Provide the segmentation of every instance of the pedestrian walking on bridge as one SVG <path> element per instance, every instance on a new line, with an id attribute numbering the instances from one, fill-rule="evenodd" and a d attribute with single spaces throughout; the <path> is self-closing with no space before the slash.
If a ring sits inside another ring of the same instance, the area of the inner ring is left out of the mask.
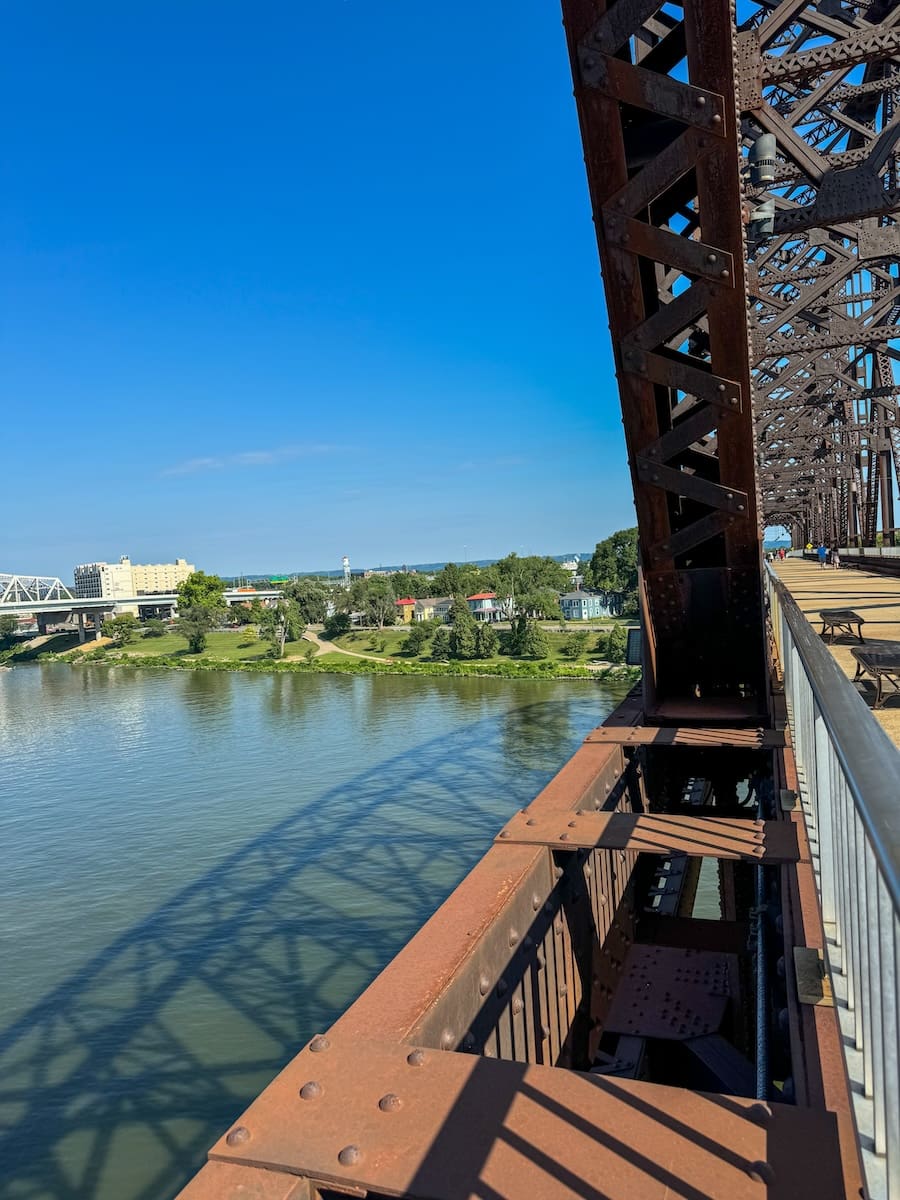
<path id="1" fill-rule="evenodd" d="M 820 569 L 825 569 L 828 553 L 824 544 L 825 543 L 820 542 L 816 551 L 819 563 Z"/>

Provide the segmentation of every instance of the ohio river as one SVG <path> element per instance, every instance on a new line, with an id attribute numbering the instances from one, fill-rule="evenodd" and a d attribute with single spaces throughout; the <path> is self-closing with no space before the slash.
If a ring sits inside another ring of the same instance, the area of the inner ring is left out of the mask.
<path id="1" fill-rule="evenodd" d="M 532 797 L 623 695 L 625 687 L 562 681 L 192 673 L 47 665 L 0 672 L 0 1189 L 9 1200 L 154 1200 L 173 1195 L 202 1162 L 207 1147 L 312 1033 L 329 1025 L 413 933 L 484 851 L 505 817 Z"/>

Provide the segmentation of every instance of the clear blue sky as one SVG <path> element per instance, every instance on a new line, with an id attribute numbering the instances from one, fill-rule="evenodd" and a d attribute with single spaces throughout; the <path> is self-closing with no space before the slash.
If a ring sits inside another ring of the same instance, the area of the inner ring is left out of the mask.
<path id="1" fill-rule="evenodd" d="M 548 0 L 466 0 L 438 7 L 408 0 L 255 0 L 35 0 L 7 6 L 0 57 L 0 102 L 5 113 L 0 201 L 0 398 L 6 434 L 0 570 L 70 574 L 73 563 L 128 554 L 136 561 L 168 560 L 179 554 L 220 573 L 337 567 L 344 552 L 358 565 L 586 549 L 634 516 L 572 89 L 558 7 Z"/>

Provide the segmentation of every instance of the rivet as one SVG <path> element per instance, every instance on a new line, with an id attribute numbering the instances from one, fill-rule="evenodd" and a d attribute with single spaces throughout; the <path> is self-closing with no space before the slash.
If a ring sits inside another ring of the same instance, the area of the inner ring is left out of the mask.
<path id="1" fill-rule="evenodd" d="M 524 1002 L 518 997 L 513 1001 L 512 1008 L 513 1014 L 516 1015 L 520 1014 L 523 1010 L 524 1006 Z"/>
<path id="2" fill-rule="evenodd" d="M 725 392 L 726 388 L 725 384 L 720 382 L 717 386 L 717 391 L 721 392 Z"/>
<path id="3" fill-rule="evenodd" d="M 453 1048 L 455 1045 L 457 1040 L 452 1030 L 447 1029 L 442 1032 L 440 1041 L 442 1049 L 448 1050 Z"/>
<path id="4" fill-rule="evenodd" d="M 697 96 L 695 101 L 696 107 L 705 107 L 707 102 L 706 97 L 702 96 Z"/>
<path id="5" fill-rule="evenodd" d="M 568 841 L 570 835 L 567 833 L 563 833 L 559 836 L 559 840 L 564 841 Z"/>
<path id="6" fill-rule="evenodd" d="M 651 475 L 651 481 L 655 482 L 659 480 L 659 476 L 658 473 L 655 473 Z"/>
<path id="7" fill-rule="evenodd" d="M 720 114 L 714 114 L 712 118 L 712 123 L 717 125 L 721 124 L 722 118 Z"/>
<path id="8" fill-rule="evenodd" d="M 406 1060 L 408 1064 L 413 1067 L 420 1067 L 426 1062 L 426 1054 L 421 1050 L 415 1050 L 408 1055 Z"/>
<path id="9" fill-rule="evenodd" d="M 717 255 L 713 253 L 707 254 L 707 262 L 711 264 L 715 263 L 717 260 Z"/>
<path id="10" fill-rule="evenodd" d="M 554 878 L 558 880 L 562 877 L 563 873 L 563 868 L 555 865 L 553 870 Z"/>
<path id="11" fill-rule="evenodd" d="M 575 820 L 571 820 L 573 821 L 568 822 L 568 827 L 571 828 L 575 828 L 577 824 Z"/>
<path id="12" fill-rule="evenodd" d="M 530 818 L 526 820 L 526 826 L 536 826 L 536 821 L 532 818 Z"/>
<path id="13" fill-rule="evenodd" d="M 510 947 L 514 947 L 519 941 L 519 936 L 518 932 L 514 929 L 509 931 L 508 939 L 508 943 Z"/>
<path id="14" fill-rule="evenodd" d="M 532 905 L 533 911 L 537 911 L 541 906 L 542 901 L 540 896 L 535 893 L 532 897 Z"/>
<path id="15" fill-rule="evenodd" d="M 387 1093 L 378 1100 L 378 1106 L 381 1111 L 386 1112 L 394 1112 L 399 1110 L 402 1106 L 402 1101 L 395 1093 Z"/>
<path id="16" fill-rule="evenodd" d="M 358 1147 L 354 1145 L 350 1145 L 343 1148 L 338 1155 L 338 1160 L 341 1165 L 346 1166 L 351 1166 L 355 1165 L 360 1161 L 362 1156 Z"/>
<path id="17" fill-rule="evenodd" d="M 251 1135 L 249 1130 L 243 1126 L 238 1126 L 229 1132 L 226 1138 L 226 1143 L 231 1146 L 242 1144 L 250 1140 Z"/>
<path id="18" fill-rule="evenodd" d="M 302 1086 L 299 1091 L 300 1098 L 307 1100 L 311 1100 L 318 1099 L 324 1093 L 321 1084 L 316 1081 L 309 1081 Z"/>
<path id="19" fill-rule="evenodd" d="M 743 504 L 739 504 L 738 506 L 737 504 L 737 511 L 742 512 L 745 510 L 745 506 Z"/>
<path id="20" fill-rule="evenodd" d="M 323 1035 L 316 1035 L 309 1044 L 310 1051 L 315 1052 L 321 1052 L 327 1050 L 330 1046 L 330 1042 L 328 1038 Z"/>
<path id="21" fill-rule="evenodd" d="M 754 1181 L 770 1185 L 774 1184 L 775 1178 L 774 1172 L 770 1164 L 764 1161 L 756 1161 L 747 1166 L 747 1173 Z"/>
<path id="22" fill-rule="evenodd" d="M 562 984 L 559 988 L 559 996 L 566 996 L 568 992 L 568 988 L 566 984 Z"/>
<path id="23" fill-rule="evenodd" d="M 491 989 L 491 984 L 489 979 L 486 975 L 482 974 L 479 979 L 479 991 L 482 996 L 486 995 Z"/>
<path id="24" fill-rule="evenodd" d="M 508 830 L 504 830 L 500 832 L 499 837 L 503 839 L 509 838 L 510 834 Z"/>
<path id="25" fill-rule="evenodd" d="M 757 1123 L 761 1125 L 765 1125 L 771 1122 L 773 1115 L 771 1109 L 766 1105 L 762 1103 L 757 1103 L 748 1108 L 748 1115 Z"/>
<path id="26" fill-rule="evenodd" d="M 721 278 L 727 278 L 730 276 L 730 272 L 727 268 L 723 268 L 719 273 Z"/>
<path id="27" fill-rule="evenodd" d="M 739 402 L 737 397 L 730 397 L 729 402 L 732 406 L 737 406 Z"/>

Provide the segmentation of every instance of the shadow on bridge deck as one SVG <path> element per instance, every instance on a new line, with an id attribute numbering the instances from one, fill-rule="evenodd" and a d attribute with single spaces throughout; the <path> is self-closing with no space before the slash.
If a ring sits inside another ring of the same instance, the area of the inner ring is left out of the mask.
<path id="1" fill-rule="evenodd" d="M 798 559 L 788 559 L 775 565 L 776 573 L 789 590 L 798 606 L 818 632 L 823 627 L 817 616 L 820 610 L 848 608 L 857 612 L 864 620 L 862 630 L 866 643 L 889 641 L 900 642 L 900 579 L 853 569 L 820 568 L 817 563 Z M 872 712 L 896 746 L 900 747 L 900 692 L 894 695 L 887 686 L 885 707 Z M 825 642 L 846 676 L 852 680 L 856 670 L 856 663 L 850 649 L 859 644 L 855 638 L 840 634 L 833 643 Z M 867 704 L 872 708 L 874 689 L 870 680 L 856 684 Z"/>
<path id="2" fill-rule="evenodd" d="M 241 848 L 135 926 L 0 1033 L 0 1160 L 3 1164 L 3 1195 L 11 1200 L 156 1200 L 174 1193 L 202 1165 L 208 1146 L 317 1029 L 328 1027 L 412 935 L 486 849 L 501 820 L 540 790 L 575 740 L 567 704 L 542 703 L 539 735 L 527 706 L 504 713 L 499 747 L 496 717 L 476 722 L 448 738 L 433 739 L 355 776 L 332 794 L 356 794 L 358 821 L 335 825 L 327 800 L 303 807 Z M 192 1034 L 212 1002 L 223 1037 L 217 1052 L 198 1053 Z M 505 757 L 519 766 L 514 784 L 500 765 Z M 337 903 L 322 898 L 326 880 Z"/>

